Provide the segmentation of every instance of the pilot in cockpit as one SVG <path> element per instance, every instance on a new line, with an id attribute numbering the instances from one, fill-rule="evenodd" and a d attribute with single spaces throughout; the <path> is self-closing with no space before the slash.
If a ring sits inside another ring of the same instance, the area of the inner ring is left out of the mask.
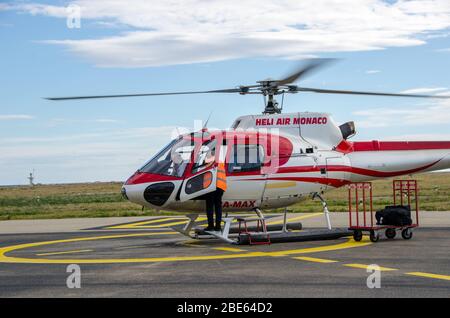
<path id="1" fill-rule="evenodd" d="M 185 160 L 183 160 L 182 155 L 178 152 L 173 152 L 172 154 L 173 170 L 171 174 L 175 176 L 182 176 L 186 167 L 186 165 L 189 163 Z"/>

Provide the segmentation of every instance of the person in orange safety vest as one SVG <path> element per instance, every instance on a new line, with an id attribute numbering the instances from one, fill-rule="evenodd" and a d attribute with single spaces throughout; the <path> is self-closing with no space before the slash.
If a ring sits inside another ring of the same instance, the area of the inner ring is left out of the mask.
<path id="1" fill-rule="evenodd" d="M 227 188 L 225 164 L 222 162 L 217 163 L 216 186 L 216 190 L 206 195 L 206 211 L 208 222 L 208 226 L 203 230 L 208 231 L 221 231 L 222 211 L 222 197 Z M 215 212 L 215 224 L 214 221 L 214 210 Z M 207 180 L 207 182 L 211 182 L 211 180 Z"/>

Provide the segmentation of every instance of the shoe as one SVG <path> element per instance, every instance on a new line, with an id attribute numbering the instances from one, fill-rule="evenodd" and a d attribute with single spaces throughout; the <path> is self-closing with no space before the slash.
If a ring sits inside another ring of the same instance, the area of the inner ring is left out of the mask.
<path id="1" fill-rule="evenodd" d="M 221 226 L 219 225 L 220 226 L 216 226 L 215 225 L 214 230 L 217 231 L 221 232 Z"/>
<path id="2" fill-rule="evenodd" d="M 207 226 L 207 227 L 202 230 L 204 231 L 213 231 L 216 229 L 212 226 Z"/>

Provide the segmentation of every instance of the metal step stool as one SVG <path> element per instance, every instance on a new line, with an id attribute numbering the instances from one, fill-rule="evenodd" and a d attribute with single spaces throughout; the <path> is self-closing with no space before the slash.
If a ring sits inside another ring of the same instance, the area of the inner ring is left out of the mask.
<path id="1" fill-rule="evenodd" d="M 244 234 L 248 236 L 250 246 L 251 245 L 267 245 L 271 244 L 269 232 L 268 234 L 266 224 L 264 217 L 258 217 L 256 218 L 236 218 L 239 223 L 239 236 L 244 235 Z M 252 233 L 260 233 L 262 232 L 266 234 L 265 239 L 266 237 L 266 240 L 260 241 L 252 240 Z M 253 221 L 257 221 L 256 232 L 250 232 L 248 229 L 247 222 L 251 222 Z"/>

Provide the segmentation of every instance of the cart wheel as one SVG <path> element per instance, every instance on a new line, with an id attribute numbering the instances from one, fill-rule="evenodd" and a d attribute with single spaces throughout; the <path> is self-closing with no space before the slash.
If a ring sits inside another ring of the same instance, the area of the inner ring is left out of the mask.
<path id="1" fill-rule="evenodd" d="M 408 240 L 412 238 L 413 234 L 413 233 L 410 228 L 406 228 L 408 229 L 404 229 L 401 234 L 402 234 L 403 239 Z"/>
<path id="2" fill-rule="evenodd" d="M 370 240 L 375 243 L 376 242 L 379 240 L 379 234 L 376 232 L 372 230 L 370 232 Z"/>
<path id="3" fill-rule="evenodd" d="M 385 234 L 388 239 L 394 239 L 396 235 L 396 233 L 395 229 L 391 228 L 387 228 L 385 231 Z"/>
<path id="4" fill-rule="evenodd" d="M 353 234 L 353 236 L 354 240 L 358 242 L 362 240 L 363 234 L 361 230 L 355 230 Z"/>

